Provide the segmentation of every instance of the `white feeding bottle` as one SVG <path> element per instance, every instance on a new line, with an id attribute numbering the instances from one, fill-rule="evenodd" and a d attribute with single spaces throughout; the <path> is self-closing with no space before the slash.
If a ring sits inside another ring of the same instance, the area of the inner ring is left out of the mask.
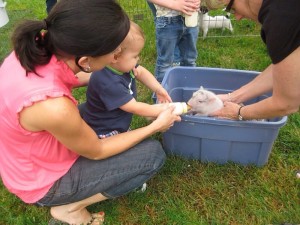
<path id="1" fill-rule="evenodd" d="M 175 107 L 174 111 L 172 112 L 177 115 L 181 115 L 187 113 L 190 108 L 189 104 L 188 106 L 187 103 L 183 102 L 172 102 L 174 103 L 169 103 L 170 106 L 174 105 Z"/>

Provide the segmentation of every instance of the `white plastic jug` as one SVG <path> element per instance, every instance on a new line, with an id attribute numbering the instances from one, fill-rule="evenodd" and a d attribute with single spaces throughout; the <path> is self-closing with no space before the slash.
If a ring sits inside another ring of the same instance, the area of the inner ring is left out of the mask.
<path id="1" fill-rule="evenodd" d="M 4 26 L 5 25 L 9 22 L 9 19 L 5 8 L 6 4 L 6 2 L 4 2 L 1 0 L 0 1 L 0 27 Z"/>

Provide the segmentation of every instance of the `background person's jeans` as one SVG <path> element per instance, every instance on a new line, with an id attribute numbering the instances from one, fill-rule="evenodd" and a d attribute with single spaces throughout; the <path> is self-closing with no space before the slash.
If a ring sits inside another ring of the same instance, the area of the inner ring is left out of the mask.
<path id="1" fill-rule="evenodd" d="M 122 153 L 106 159 L 100 160 L 91 160 L 84 157 L 79 157 L 69 171 L 55 183 L 44 197 L 35 204 L 41 206 L 52 206 L 68 204 L 82 200 L 94 195 L 100 193 L 109 198 L 114 198 L 125 194 L 141 186 L 157 172 L 163 165 L 166 157 L 161 145 L 158 141 L 149 139 L 147 139 L 128 150 Z"/>
<path id="2" fill-rule="evenodd" d="M 165 74 L 166 70 L 173 66 L 174 60 L 174 54 L 177 45 L 180 52 L 180 66 L 196 66 L 197 52 L 197 48 L 196 44 L 198 39 L 199 27 L 186 27 L 184 24 L 184 18 L 181 16 L 177 16 L 175 17 L 158 17 L 155 19 L 156 29 L 156 38 L 157 58 L 155 72 L 156 77 L 159 82 L 161 82 Z"/>
<path id="3" fill-rule="evenodd" d="M 46 10 L 48 14 L 49 14 L 49 13 L 53 7 L 57 2 L 57 0 L 46 0 Z"/>
<path id="4" fill-rule="evenodd" d="M 174 60 L 173 65 L 175 66 L 179 66 L 180 64 L 181 59 L 180 58 L 180 52 L 178 47 L 176 46 L 174 53 Z M 154 16 L 154 22 L 156 18 L 156 9 L 153 3 L 152 3 L 147 0 L 147 3 L 151 11 L 153 16 Z"/>

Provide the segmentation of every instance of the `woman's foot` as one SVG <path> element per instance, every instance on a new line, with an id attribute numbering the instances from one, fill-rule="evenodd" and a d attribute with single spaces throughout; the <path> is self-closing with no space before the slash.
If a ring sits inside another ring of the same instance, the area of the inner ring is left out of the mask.
<path id="1" fill-rule="evenodd" d="M 104 212 L 102 212 L 91 214 L 84 208 L 80 210 L 72 212 L 64 211 L 62 207 L 64 206 L 58 206 L 56 207 L 52 207 L 51 210 L 51 215 L 54 217 L 49 221 L 48 225 L 65 225 L 69 224 L 80 225 L 84 224 L 85 225 L 102 225 L 104 222 L 104 216 L 105 216 Z"/>
<path id="2" fill-rule="evenodd" d="M 100 213 L 92 214 L 92 218 L 91 219 L 86 225 L 102 225 L 104 222 L 104 212 L 98 212 Z M 48 225 L 68 225 L 70 224 L 56 219 L 55 218 L 51 218 L 49 222 L 48 221 Z"/>

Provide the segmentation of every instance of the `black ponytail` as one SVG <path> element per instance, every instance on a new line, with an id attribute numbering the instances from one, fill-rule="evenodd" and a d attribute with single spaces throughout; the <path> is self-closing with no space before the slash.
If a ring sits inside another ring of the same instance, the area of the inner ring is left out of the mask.
<path id="1" fill-rule="evenodd" d="M 35 68 L 36 65 L 43 65 L 47 64 L 50 60 L 52 54 L 47 48 L 47 33 L 44 21 L 33 21 L 27 20 L 18 25 L 18 26 L 13 33 L 12 40 L 15 52 L 20 61 L 21 64 L 27 72 L 32 72 L 36 73 Z"/>

